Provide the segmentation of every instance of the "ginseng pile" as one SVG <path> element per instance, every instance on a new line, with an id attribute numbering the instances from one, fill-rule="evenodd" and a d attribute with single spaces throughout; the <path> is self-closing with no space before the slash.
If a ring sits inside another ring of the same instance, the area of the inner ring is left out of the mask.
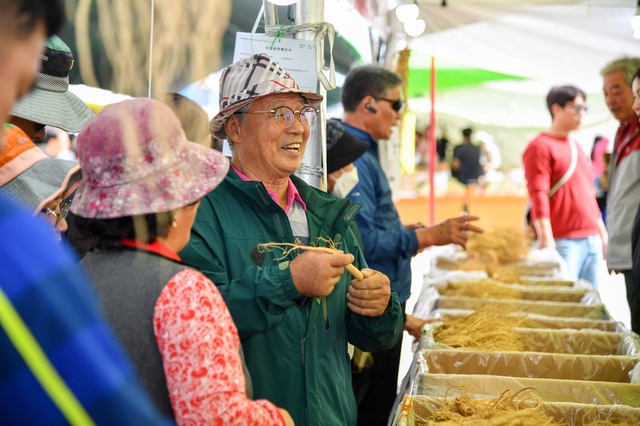
<path id="1" fill-rule="evenodd" d="M 480 308 L 470 315 L 460 318 L 448 319 L 434 331 L 434 341 L 453 347 L 461 347 L 492 351 L 522 351 L 526 348 L 523 339 L 515 330 L 526 318 L 512 316 L 502 308 L 491 306 L 486 306 Z"/>
<path id="2" fill-rule="evenodd" d="M 511 389 L 506 390 L 496 399 L 476 399 L 471 397 L 462 386 L 453 386 L 446 391 L 444 405 L 437 410 L 427 419 L 421 417 L 412 409 L 412 416 L 413 424 L 422 426 L 433 425 L 457 425 L 530 426 L 551 426 L 559 424 L 543 412 L 541 399 L 531 393 L 537 388 L 528 387 L 514 393 Z M 449 396 L 450 390 L 462 387 L 463 391 L 460 396 L 453 398 Z"/>
<path id="3" fill-rule="evenodd" d="M 466 392 L 467 385 L 450 386 L 445 395 L 444 404 L 427 418 L 417 413 L 424 410 L 419 408 L 420 400 L 415 398 L 407 405 L 410 420 L 407 424 L 413 426 L 550 426 L 569 425 L 564 421 L 556 421 L 549 415 L 545 413 L 542 407 L 543 401 L 532 392 L 537 389 L 533 387 L 526 387 L 515 393 L 510 389 L 505 390 L 498 398 L 478 399 L 472 397 Z M 594 420 L 574 419 L 577 423 L 586 426 L 629 426 L 637 424 L 636 419 L 628 419 L 621 415 L 613 413 L 604 420 Z M 461 393 L 458 397 L 452 398 L 449 393 L 455 390 Z"/>
<path id="4" fill-rule="evenodd" d="M 530 252 L 530 240 L 525 236 L 523 232 L 511 229 L 499 229 L 479 234 L 471 234 L 468 241 L 466 250 L 472 258 L 477 257 L 484 259 L 494 259 L 501 263 L 512 263 L 523 259 Z"/>
<path id="5" fill-rule="evenodd" d="M 462 270 L 486 271 L 489 277 L 507 283 L 520 283 L 520 276 L 523 275 L 520 267 L 514 263 L 523 260 L 530 251 L 531 242 L 521 231 L 506 229 L 500 229 L 478 234 L 471 234 L 467 246 L 468 258 L 462 261 L 450 261 L 446 259 L 438 259 L 438 267 L 443 269 Z"/>
<path id="6" fill-rule="evenodd" d="M 471 258 L 465 260 L 458 264 L 454 265 L 448 264 L 444 261 L 438 264 L 438 267 L 443 267 L 441 269 L 473 271 L 485 271 L 489 277 L 497 281 L 507 284 L 518 284 L 522 283 L 521 275 L 524 275 L 521 268 L 516 265 L 502 265 L 496 260 L 492 258 L 478 259 L 480 258 Z"/>
<path id="7" fill-rule="evenodd" d="M 492 279 L 481 279 L 483 280 L 470 281 L 449 282 L 444 290 L 440 291 L 442 295 L 451 296 L 461 296 L 479 298 L 494 298 L 518 300 L 522 300 L 522 293 L 508 285 Z"/>

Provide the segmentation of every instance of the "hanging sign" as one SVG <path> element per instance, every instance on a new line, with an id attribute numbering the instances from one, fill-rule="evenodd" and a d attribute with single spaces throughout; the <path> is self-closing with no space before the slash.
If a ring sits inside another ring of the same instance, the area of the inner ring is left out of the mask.
<path id="1" fill-rule="evenodd" d="M 300 88 L 316 92 L 318 87 L 318 80 L 316 69 L 315 43 L 311 40 L 306 40 L 283 37 L 272 36 L 263 34 L 238 32 L 236 35 L 236 40 L 234 54 L 234 62 L 258 53 L 265 53 L 269 56 L 287 71 L 298 84 Z"/>

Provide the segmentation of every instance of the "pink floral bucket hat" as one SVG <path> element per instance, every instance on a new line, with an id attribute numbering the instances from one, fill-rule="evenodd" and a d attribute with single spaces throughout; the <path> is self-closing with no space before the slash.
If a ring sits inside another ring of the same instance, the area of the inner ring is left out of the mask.
<path id="1" fill-rule="evenodd" d="M 239 109 L 261 97 L 283 93 L 299 93 L 305 100 L 308 105 L 315 106 L 322 102 L 324 97 L 312 91 L 300 89 L 294 79 L 276 62 L 264 53 L 259 53 L 233 63 L 223 70 L 220 80 L 219 92 L 220 100 L 220 111 L 209 123 L 209 131 L 216 139 L 225 139 L 223 128 L 224 122 Z"/>
<path id="2" fill-rule="evenodd" d="M 77 137 L 78 159 L 83 172 L 83 178 L 76 192 L 70 209 L 76 215 L 87 218 L 107 219 L 169 211 L 174 210 L 197 201 L 215 188 L 226 175 L 230 162 L 221 153 L 193 142 L 188 141 L 178 119 L 169 107 L 156 100 L 139 98 L 108 105 L 83 128 Z"/>

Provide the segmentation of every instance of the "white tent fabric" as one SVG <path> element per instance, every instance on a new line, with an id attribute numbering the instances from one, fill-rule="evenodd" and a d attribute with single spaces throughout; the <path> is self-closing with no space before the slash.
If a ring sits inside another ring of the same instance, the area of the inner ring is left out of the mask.
<path id="1" fill-rule="evenodd" d="M 521 154 L 529 140 L 538 132 L 550 125 L 550 117 L 545 102 L 546 93 L 553 85 L 574 84 L 586 91 L 589 108 L 581 129 L 574 134 L 585 151 L 590 152 L 595 134 L 602 134 L 612 140 L 617 124 L 610 114 L 604 102 L 600 69 L 608 62 L 620 56 L 640 56 L 640 41 L 633 38 L 630 19 L 635 13 L 635 0 L 594 0 L 586 1 L 536 0 L 522 1 L 492 0 L 449 0 L 444 8 L 440 0 L 419 0 L 421 17 L 427 21 L 427 33 L 408 42 L 412 51 L 411 68 L 429 68 L 431 56 L 435 58 L 437 68 L 477 68 L 525 78 L 524 81 L 499 81 L 445 90 L 436 94 L 436 109 L 439 119 L 439 129 L 446 130 L 453 143 L 459 139 L 458 129 L 470 125 L 492 133 L 504 154 L 505 166 L 520 164 Z M 428 114 L 431 108 L 430 99 L 413 99 L 409 105 L 419 114 Z"/>
<path id="2" fill-rule="evenodd" d="M 640 42 L 634 39 L 629 19 L 635 14 L 635 0 L 597 0 L 573 2 L 562 1 L 544 2 L 557 4 L 532 6 L 530 1 L 498 1 L 450 0 L 447 7 L 440 6 L 440 2 L 421 0 L 420 5 L 422 15 L 427 22 L 428 33 L 411 41 L 410 48 L 427 56 L 433 56 L 457 63 L 502 73 L 516 75 L 554 84 L 570 82 L 579 86 L 590 93 L 600 90 L 601 83 L 598 71 L 602 65 L 619 56 L 640 54 Z"/>

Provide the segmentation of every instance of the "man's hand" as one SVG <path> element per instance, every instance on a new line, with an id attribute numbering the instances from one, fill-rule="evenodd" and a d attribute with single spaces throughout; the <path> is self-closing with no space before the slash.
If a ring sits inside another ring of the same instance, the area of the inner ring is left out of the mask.
<path id="1" fill-rule="evenodd" d="M 436 319 L 423 319 L 409 314 L 405 314 L 405 321 L 404 330 L 414 337 L 414 341 L 418 341 L 422 336 L 422 329 L 425 324 L 437 322 L 442 322 L 443 320 L 438 318 Z"/>
<path id="2" fill-rule="evenodd" d="M 604 223 L 601 218 L 600 220 L 599 218 L 598 223 L 599 233 L 601 238 L 603 257 L 605 259 L 607 258 L 608 242 L 608 232 Z"/>
<path id="3" fill-rule="evenodd" d="M 477 221 L 480 217 L 472 216 L 461 216 L 448 219 L 433 226 L 423 229 L 416 230 L 416 233 L 420 249 L 434 245 L 444 245 L 454 243 L 466 248 L 466 243 L 469 237 L 468 231 L 479 233 L 483 233 L 484 230 L 468 222 Z"/>
<path id="4" fill-rule="evenodd" d="M 289 267 L 294 284 L 299 293 L 305 296 L 312 297 L 323 297 L 330 294 L 344 272 L 346 266 L 354 261 L 354 255 L 341 253 L 331 254 L 318 252 L 308 251 L 301 254 L 291 261 Z"/>
<path id="5" fill-rule="evenodd" d="M 555 239 L 551 238 L 546 238 L 542 237 L 538 240 L 537 247 L 539 249 L 555 249 L 556 247 Z"/>
<path id="6" fill-rule="evenodd" d="M 417 340 L 421 339 L 422 333 L 422 327 L 428 322 L 425 320 L 409 314 L 405 314 L 405 321 L 404 330 L 406 331 Z"/>
<path id="7" fill-rule="evenodd" d="M 533 220 L 533 225 L 536 231 L 538 238 L 538 243 L 537 245 L 538 249 L 556 249 L 556 243 L 553 234 L 549 218 L 539 218 Z"/>
<path id="8" fill-rule="evenodd" d="M 410 230 L 414 230 L 426 228 L 426 226 L 419 222 L 415 223 L 409 224 L 405 224 L 403 225 L 405 229 Z"/>
<path id="9" fill-rule="evenodd" d="M 427 227 L 421 223 L 417 222 L 418 223 L 406 224 L 403 225 L 405 229 L 410 230 L 415 230 L 426 229 Z M 424 247 L 420 247 L 413 253 L 413 257 L 421 253 L 424 249 Z"/>
<path id="10" fill-rule="evenodd" d="M 351 311 L 357 314 L 365 316 L 374 317 L 382 315 L 388 305 L 391 293 L 390 282 L 387 276 L 378 271 L 367 269 L 362 270 L 364 277 L 363 281 L 352 280 L 347 295 L 347 305 Z"/>

